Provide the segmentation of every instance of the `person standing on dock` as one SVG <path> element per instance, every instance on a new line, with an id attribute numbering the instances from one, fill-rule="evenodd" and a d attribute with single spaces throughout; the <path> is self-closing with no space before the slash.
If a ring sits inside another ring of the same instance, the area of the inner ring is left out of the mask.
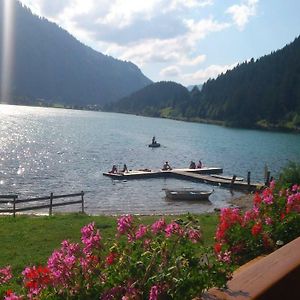
<path id="1" fill-rule="evenodd" d="M 202 163 L 200 159 L 196 167 L 197 169 L 201 169 L 202 167 Z"/>
<path id="2" fill-rule="evenodd" d="M 126 164 L 125 163 L 121 172 L 126 173 L 128 172 L 128 169 Z"/>

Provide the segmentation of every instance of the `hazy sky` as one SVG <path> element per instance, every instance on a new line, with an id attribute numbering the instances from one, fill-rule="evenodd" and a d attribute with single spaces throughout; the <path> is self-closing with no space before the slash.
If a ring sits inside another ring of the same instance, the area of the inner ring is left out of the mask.
<path id="1" fill-rule="evenodd" d="M 83 43 L 101 52 L 123 60 L 128 60 L 138 65 L 146 76 L 154 81 L 171 80 L 187 85 L 204 83 L 209 77 L 213 77 L 238 63 L 253 57 L 257 58 L 278 49 L 291 42 L 300 34 L 300 0 L 22 0 L 20 1 L 30 7 L 32 11 L 53 21 L 68 31 Z"/>

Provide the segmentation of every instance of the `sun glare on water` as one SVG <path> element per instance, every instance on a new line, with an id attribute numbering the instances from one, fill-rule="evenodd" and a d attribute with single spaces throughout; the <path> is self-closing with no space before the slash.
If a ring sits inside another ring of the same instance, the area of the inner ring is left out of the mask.
<path id="1" fill-rule="evenodd" d="M 1 61 L 2 59 L 1 82 L 1 102 L 10 103 L 11 91 L 12 76 L 13 62 L 14 38 L 13 40 L 14 34 L 14 1 L 8 0 L 3 0 L 3 22 L 2 49 L 2 54 Z"/>

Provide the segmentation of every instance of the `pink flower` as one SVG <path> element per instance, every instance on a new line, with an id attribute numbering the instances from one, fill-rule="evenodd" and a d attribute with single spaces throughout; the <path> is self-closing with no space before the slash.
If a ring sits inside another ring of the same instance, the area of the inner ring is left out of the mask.
<path id="1" fill-rule="evenodd" d="M 231 253 L 230 251 L 226 251 L 223 253 L 219 253 L 217 256 L 218 260 L 228 264 L 231 263 Z"/>
<path id="2" fill-rule="evenodd" d="M 152 232 L 155 234 L 164 230 L 166 226 L 166 223 L 164 219 L 162 219 L 164 218 L 160 219 L 154 223 L 153 224 L 151 227 Z"/>
<path id="3" fill-rule="evenodd" d="M 188 236 L 190 240 L 194 243 L 196 243 L 200 241 L 201 239 L 201 232 L 198 230 L 193 229 L 189 229 L 188 232 Z"/>
<path id="4" fill-rule="evenodd" d="M 269 205 L 273 204 L 274 198 L 272 194 L 271 194 L 269 195 L 268 195 L 263 198 L 263 202 L 268 205 Z"/>
<path id="5" fill-rule="evenodd" d="M 1 269 L 0 270 L 0 285 L 1 285 L 8 282 L 12 277 L 11 268 L 11 266 L 6 266 L 8 267 L 5 267 Z"/>
<path id="6" fill-rule="evenodd" d="M 269 217 L 268 216 L 265 220 L 265 224 L 268 225 L 272 225 L 273 222 L 271 218 Z"/>
<path id="7" fill-rule="evenodd" d="M 171 237 L 172 234 L 177 234 L 181 236 L 183 235 L 183 231 L 181 227 L 178 223 L 175 222 L 171 222 L 173 223 L 168 224 L 165 229 L 165 233 L 166 237 Z"/>
<path id="8" fill-rule="evenodd" d="M 24 298 L 21 296 L 19 296 L 15 294 L 15 293 L 10 290 L 6 292 L 6 297 L 5 295 L 4 300 L 21 300 Z"/>
<path id="9" fill-rule="evenodd" d="M 294 192 L 298 192 L 297 191 L 300 187 L 300 186 L 299 186 L 296 184 L 295 183 L 292 187 L 292 191 Z"/>
<path id="10" fill-rule="evenodd" d="M 101 238 L 99 231 L 100 230 L 96 230 L 95 225 L 94 223 L 90 223 L 82 228 L 81 231 L 82 235 L 81 240 L 82 242 L 85 246 L 83 250 L 84 253 L 86 254 L 91 253 L 93 249 L 97 249 L 100 248 L 100 244 Z"/>
<path id="11" fill-rule="evenodd" d="M 135 234 L 135 238 L 138 239 L 142 238 L 147 232 L 147 228 L 148 230 L 147 226 L 141 224 Z"/>
<path id="12" fill-rule="evenodd" d="M 133 219 L 131 215 L 124 215 L 120 217 L 117 222 L 117 229 L 120 234 L 124 234 L 125 233 L 130 229 L 132 225 Z"/>
<path id="13" fill-rule="evenodd" d="M 158 298 L 158 297 L 160 290 L 158 286 L 157 285 L 153 285 L 155 286 L 152 286 L 150 291 L 149 300 L 157 300 Z"/>
<path id="14" fill-rule="evenodd" d="M 246 224 L 251 220 L 253 219 L 253 211 L 249 210 L 251 211 L 246 211 L 244 215 L 243 222 L 245 224 Z"/>
<path id="15" fill-rule="evenodd" d="M 274 190 L 275 186 L 275 180 L 272 180 L 270 183 L 270 189 L 273 190 Z"/>

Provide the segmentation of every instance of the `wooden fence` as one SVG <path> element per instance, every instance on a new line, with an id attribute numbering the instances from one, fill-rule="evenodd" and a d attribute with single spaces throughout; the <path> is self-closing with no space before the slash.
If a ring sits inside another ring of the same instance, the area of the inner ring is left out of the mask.
<path id="1" fill-rule="evenodd" d="M 0 213 L 12 213 L 15 218 L 16 213 L 19 212 L 34 210 L 40 209 L 49 208 L 49 215 L 52 215 L 53 207 L 65 206 L 70 205 L 77 204 L 81 204 L 81 212 L 84 213 L 84 193 L 82 190 L 80 193 L 60 195 L 54 195 L 51 192 L 50 196 L 41 197 L 24 199 L 18 199 L 18 195 L 0 195 L 0 204 L 5 204 L 9 203 L 12 204 L 12 208 L 2 209 L 0 207 Z M 28 207 L 21 207 L 17 208 L 18 204 L 30 203 L 32 202 L 45 202 L 45 204 L 41 204 L 35 205 Z M 55 199 L 72 198 L 75 197 L 81 197 L 80 200 L 59 202 L 54 202 Z"/>

